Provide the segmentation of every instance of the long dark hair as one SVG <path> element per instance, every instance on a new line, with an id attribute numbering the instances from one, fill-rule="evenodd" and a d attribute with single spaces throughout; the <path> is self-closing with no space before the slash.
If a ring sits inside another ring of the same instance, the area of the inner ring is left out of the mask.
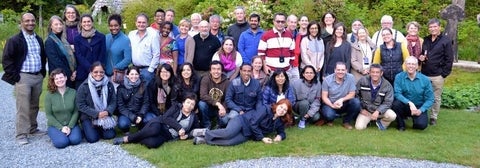
<path id="1" fill-rule="evenodd" d="M 279 94 L 279 88 L 275 80 L 275 77 L 281 74 L 283 74 L 285 76 L 285 80 L 286 80 L 283 86 L 282 87 L 282 91 L 285 92 L 286 92 L 289 86 L 289 79 L 287 74 L 286 71 L 285 71 L 281 69 L 276 69 L 278 70 L 275 70 L 270 78 L 269 83 L 268 81 L 268 86 L 275 92 L 273 93 Z"/>
<path id="2" fill-rule="evenodd" d="M 342 42 L 345 42 L 346 40 L 346 36 L 347 36 L 346 32 L 346 28 L 344 24 L 341 22 L 334 24 L 333 36 L 332 34 L 333 37 L 329 43 L 330 43 L 329 46 L 329 50 L 332 51 L 337 41 L 337 37 L 335 32 L 338 30 L 336 29 L 343 28 L 342 38 Z"/>
<path id="3" fill-rule="evenodd" d="M 181 65 L 180 66 L 177 70 L 177 82 L 183 87 L 192 87 L 197 83 L 198 77 L 195 70 L 194 69 L 192 64 L 188 62 L 186 62 Z M 184 69 L 184 67 L 190 67 L 191 71 L 191 76 L 188 84 L 184 82 L 183 76 L 181 75 Z"/>
<path id="4" fill-rule="evenodd" d="M 160 78 L 161 70 L 162 68 L 166 70 L 170 73 L 170 78 L 168 80 L 168 84 L 171 88 L 174 85 L 175 81 L 175 77 L 173 69 L 171 65 L 169 64 L 162 64 L 158 66 L 157 69 L 155 80 L 156 84 L 158 88 L 162 88 L 163 86 L 161 76 Z"/>

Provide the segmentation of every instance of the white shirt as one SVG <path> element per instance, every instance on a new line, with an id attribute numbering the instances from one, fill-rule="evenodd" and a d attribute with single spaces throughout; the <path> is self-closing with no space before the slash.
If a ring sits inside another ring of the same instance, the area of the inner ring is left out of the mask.
<path id="1" fill-rule="evenodd" d="M 134 30 L 130 32 L 128 36 L 131 42 L 132 52 L 132 63 L 136 66 L 149 66 L 148 71 L 153 73 L 159 63 L 160 55 L 160 49 L 159 36 L 157 32 L 152 28 L 148 27 L 142 39 L 138 34 L 138 30 Z"/>

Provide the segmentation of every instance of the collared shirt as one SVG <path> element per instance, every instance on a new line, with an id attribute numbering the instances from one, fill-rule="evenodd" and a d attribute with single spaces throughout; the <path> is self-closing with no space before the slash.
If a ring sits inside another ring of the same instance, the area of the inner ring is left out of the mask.
<path id="1" fill-rule="evenodd" d="M 135 66 L 149 66 L 148 71 L 153 72 L 159 63 L 160 53 L 159 35 L 156 31 L 151 28 L 147 28 L 147 29 L 143 37 L 139 37 L 138 30 L 134 30 L 129 33 L 128 37 L 130 38 L 132 50 L 132 61 Z"/>
<path id="2" fill-rule="evenodd" d="M 23 35 L 25 38 L 27 43 L 28 49 L 27 53 L 26 58 L 22 65 L 21 72 L 28 72 L 35 73 L 40 71 L 41 69 L 41 50 L 40 45 L 37 40 L 36 38 L 36 34 L 35 33 L 31 34 L 31 35 L 22 30 Z"/>
<path id="3" fill-rule="evenodd" d="M 406 104 L 410 101 L 415 104 L 416 107 L 423 112 L 425 112 L 433 105 L 434 99 L 433 89 L 430 81 L 428 77 L 419 72 L 416 72 L 415 78 L 411 79 L 409 78 L 408 73 L 404 71 L 396 75 L 394 82 L 394 98 Z"/>
<path id="4" fill-rule="evenodd" d="M 290 61 L 293 61 L 295 57 L 293 52 L 295 47 L 295 42 L 292 36 L 291 32 L 284 29 L 279 32 L 276 28 L 273 29 L 265 32 L 262 36 L 258 46 L 258 56 L 264 56 L 265 64 L 268 66 L 278 68 L 285 68 L 290 66 Z"/>
<path id="5" fill-rule="evenodd" d="M 335 73 L 328 76 L 327 76 L 322 84 L 322 92 L 327 91 L 328 91 L 328 96 L 331 102 L 334 102 L 341 98 L 346 96 L 349 92 L 354 92 L 356 91 L 355 80 L 354 76 L 352 74 L 348 73 L 347 73 L 343 79 L 343 82 L 339 83 L 336 82 L 336 75 Z"/>

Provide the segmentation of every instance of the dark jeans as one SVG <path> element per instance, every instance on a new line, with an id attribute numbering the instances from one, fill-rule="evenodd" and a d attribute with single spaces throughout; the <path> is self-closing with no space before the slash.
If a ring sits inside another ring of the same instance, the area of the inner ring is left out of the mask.
<path id="1" fill-rule="evenodd" d="M 349 123 L 356 118 L 359 113 L 361 108 L 359 99 L 355 98 L 354 98 L 344 102 L 342 108 L 338 109 L 334 109 L 327 105 L 323 104 L 321 113 L 327 122 L 332 122 L 335 118 L 337 114 L 341 114 L 346 113 L 346 114 L 343 118 L 343 123 Z"/>
<path id="2" fill-rule="evenodd" d="M 144 145 L 149 148 L 157 148 L 163 144 L 164 143 L 172 139 L 173 139 L 170 133 L 166 127 L 162 124 L 158 122 L 148 122 L 141 130 L 135 133 L 128 136 L 128 142 L 131 143 L 139 143 Z"/>
<path id="3" fill-rule="evenodd" d="M 428 111 L 422 112 L 420 116 L 412 116 L 410 108 L 408 104 L 405 104 L 400 101 L 396 100 L 395 99 L 392 105 L 392 109 L 397 115 L 396 122 L 397 120 L 397 128 L 405 128 L 405 123 L 404 119 L 408 117 L 412 117 L 413 120 L 413 129 L 417 129 L 422 130 L 426 129 L 428 125 Z"/>
<path id="4" fill-rule="evenodd" d="M 237 116 L 229 121 L 227 127 L 222 129 L 208 130 L 205 133 L 205 137 L 207 144 L 213 145 L 230 146 L 240 144 L 247 141 L 249 137 L 245 137 L 242 133 L 242 121 L 243 117 L 239 116 Z"/>
<path id="5" fill-rule="evenodd" d="M 68 136 L 60 130 L 52 126 L 48 127 L 48 135 L 50 138 L 52 142 L 54 147 L 59 148 L 64 148 L 70 145 L 76 145 L 82 142 L 82 135 L 80 127 L 77 125 L 75 125 L 71 130 L 70 134 Z"/>
<path id="6" fill-rule="evenodd" d="M 81 122 L 83 130 L 85 135 L 85 140 L 86 138 L 87 142 L 92 143 L 96 142 L 100 140 L 100 138 L 107 139 L 111 139 L 115 137 L 116 135 L 115 130 L 113 129 L 108 129 L 106 130 L 100 127 L 96 126 L 93 125 L 91 120 L 87 120 L 89 119 L 85 120 L 84 120 Z"/>
<path id="7" fill-rule="evenodd" d="M 131 121 L 127 116 L 120 114 L 118 117 L 118 122 L 117 127 L 124 132 L 128 132 L 131 126 L 131 124 L 135 122 L 136 121 Z M 142 126 L 146 124 L 147 122 L 156 117 L 155 114 L 147 112 L 142 120 L 140 124 Z"/>
<path id="8" fill-rule="evenodd" d="M 218 108 L 210 105 L 204 101 L 199 101 L 198 105 L 198 109 L 201 114 L 202 117 L 201 122 L 201 126 L 205 128 L 212 128 L 211 121 L 212 118 L 217 118 L 217 126 L 218 124 L 221 128 L 223 126 L 220 118 L 218 114 Z"/>

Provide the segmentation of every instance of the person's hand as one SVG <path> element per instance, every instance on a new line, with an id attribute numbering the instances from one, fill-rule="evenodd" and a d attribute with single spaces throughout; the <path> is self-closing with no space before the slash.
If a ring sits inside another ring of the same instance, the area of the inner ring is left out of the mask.
<path id="1" fill-rule="evenodd" d="M 264 65 L 263 68 L 264 71 L 266 75 L 270 75 L 271 69 L 269 66 Z"/>
<path id="2" fill-rule="evenodd" d="M 65 133 L 67 136 L 69 135 L 71 131 L 69 127 L 67 126 L 63 126 L 61 130 L 61 132 Z"/>
<path id="3" fill-rule="evenodd" d="M 306 119 L 310 118 L 311 117 L 307 114 L 306 114 L 302 117 Z"/>
<path id="4" fill-rule="evenodd" d="M 361 109 L 360 114 L 365 115 L 363 116 L 371 117 L 371 114 L 365 109 Z"/>
<path id="5" fill-rule="evenodd" d="M 70 79 L 71 81 L 75 81 L 76 77 L 76 72 L 78 71 L 74 71 L 71 76 Z"/>
<path id="6" fill-rule="evenodd" d="M 222 117 L 226 115 L 226 111 L 224 107 L 222 106 L 224 105 L 219 105 L 218 107 L 219 111 L 218 112 L 220 117 Z"/>
<path id="7" fill-rule="evenodd" d="M 420 60 L 418 61 L 425 61 L 426 60 L 426 56 L 424 55 L 420 55 L 418 59 Z"/>
<path id="8" fill-rule="evenodd" d="M 370 119 L 376 121 L 378 119 L 379 113 L 380 112 L 376 111 L 370 116 Z"/>
<path id="9" fill-rule="evenodd" d="M 364 69 L 366 70 L 363 70 L 362 74 L 365 75 L 369 74 L 369 70 L 368 69 Z"/>
<path id="10" fill-rule="evenodd" d="M 245 112 L 243 110 L 238 113 L 241 115 L 245 113 Z"/>
<path id="11" fill-rule="evenodd" d="M 186 134 L 182 136 L 180 136 L 181 141 L 182 140 L 184 140 L 188 138 L 188 135 Z"/>
<path id="12" fill-rule="evenodd" d="M 182 127 L 178 132 L 178 133 L 180 136 L 184 136 L 185 135 L 185 131 Z"/>
<path id="13" fill-rule="evenodd" d="M 335 107 L 336 105 L 337 108 L 338 109 L 342 108 L 343 104 L 343 98 L 341 98 L 339 99 L 333 103 Z"/>
<path id="14" fill-rule="evenodd" d="M 261 139 L 263 140 L 262 141 L 266 144 L 271 144 L 273 142 L 271 138 L 265 137 Z"/>
<path id="15" fill-rule="evenodd" d="M 412 111 L 412 112 L 418 109 L 416 107 L 414 104 L 415 103 L 410 102 L 408 103 L 409 105 L 410 111 Z"/>
<path id="16" fill-rule="evenodd" d="M 416 109 L 418 110 L 413 110 L 411 113 L 412 116 L 420 116 L 422 112 L 420 111 L 422 110 Z"/>
<path id="17" fill-rule="evenodd" d="M 282 137 L 280 135 L 276 135 L 276 136 L 273 140 L 274 142 L 278 142 L 282 141 Z"/>
<path id="18" fill-rule="evenodd" d="M 100 113 L 99 111 L 98 118 L 100 118 L 100 119 L 108 116 L 110 114 L 106 111 L 101 111 Z"/>
<path id="19" fill-rule="evenodd" d="M 135 122 L 137 124 L 139 124 L 142 120 L 143 119 L 139 116 L 137 116 Z"/>

